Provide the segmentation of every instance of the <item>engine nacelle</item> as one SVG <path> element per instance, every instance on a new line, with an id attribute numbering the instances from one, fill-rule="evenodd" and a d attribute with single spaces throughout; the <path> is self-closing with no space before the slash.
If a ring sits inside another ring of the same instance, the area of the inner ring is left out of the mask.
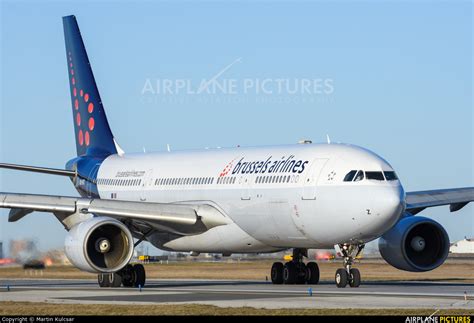
<path id="1" fill-rule="evenodd" d="M 134 246 L 133 238 L 129 229 L 121 222 L 112 218 L 106 217 L 94 217 L 86 221 L 77 224 L 71 228 L 66 237 L 65 242 L 65 253 L 68 258 L 75 266 L 84 271 L 95 273 L 115 272 L 121 269 L 128 264 L 133 254 Z"/>
<path id="2" fill-rule="evenodd" d="M 444 228 L 434 220 L 427 218 L 415 216 L 407 216 L 401 220 L 391 229 L 382 236 L 379 241 L 379 248 L 382 258 L 391 265 L 402 270 L 416 272 L 430 271 L 443 264 L 448 255 L 450 244 L 448 235 Z"/>

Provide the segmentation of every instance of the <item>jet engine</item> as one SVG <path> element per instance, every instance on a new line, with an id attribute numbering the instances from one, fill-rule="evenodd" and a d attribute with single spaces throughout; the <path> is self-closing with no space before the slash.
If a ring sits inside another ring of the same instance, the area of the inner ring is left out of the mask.
<path id="1" fill-rule="evenodd" d="M 106 217 L 94 217 L 72 227 L 68 233 L 65 240 L 65 252 L 70 262 L 81 270 L 93 273 L 100 273 L 115 272 L 126 266 L 129 262 L 133 254 L 134 246 L 133 238 L 129 229 L 121 222 L 112 218 Z"/>
<path id="2" fill-rule="evenodd" d="M 430 271 L 443 264 L 448 255 L 450 244 L 448 235 L 444 228 L 438 223 L 432 219 L 410 215 L 402 219 L 391 229 L 384 234 L 379 240 L 379 248 L 382 258 L 396 268 L 407 271 L 416 272 Z"/>

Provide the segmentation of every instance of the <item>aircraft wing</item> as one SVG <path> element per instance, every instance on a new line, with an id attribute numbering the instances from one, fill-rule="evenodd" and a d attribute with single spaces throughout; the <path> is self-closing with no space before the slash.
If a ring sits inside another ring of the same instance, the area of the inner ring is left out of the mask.
<path id="1" fill-rule="evenodd" d="M 406 211 L 414 215 L 420 212 L 426 208 L 445 205 L 450 205 L 450 211 L 453 212 L 458 211 L 470 202 L 474 201 L 474 187 L 468 187 L 464 188 L 445 189 L 411 192 L 406 192 Z"/>
<path id="2" fill-rule="evenodd" d="M 202 233 L 216 226 L 228 224 L 230 220 L 214 206 L 207 204 L 190 204 L 156 203 L 110 200 L 62 196 L 4 193 L 0 192 L 0 208 L 10 208 L 9 222 L 17 221 L 33 211 L 48 212 L 53 213 L 62 223 L 69 230 L 74 224 L 85 218 L 89 217 L 93 214 L 115 218 L 125 223 L 130 222 L 144 224 L 153 230 L 175 233 L 181 235 L 189 235 Z"/>

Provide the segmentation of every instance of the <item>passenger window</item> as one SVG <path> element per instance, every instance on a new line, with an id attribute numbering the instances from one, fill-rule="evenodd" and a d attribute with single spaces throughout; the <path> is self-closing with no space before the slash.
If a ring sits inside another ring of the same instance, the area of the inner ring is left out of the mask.
<path id="1" fill-rule="evenodd" d="M 364 179 L 364 172 L 361 170 L 360 169 L 357 173 L 357 175 L 355 177 L 354 182 L 360 181 Z"/>
<path id="2" fill-rule="evenodd" d="M 398 178 L 395 172 L 393 171 L 384 171 L 384 174 L 387 181 L 393 181 L 398 180 Z"/>
<path id="3" fill-rule="evenodd" d="M 343 181 L 346 182 L 351 182 L 354 178 L 357 172 L 357 170 L 351 170 L 350 172 L 345 175 L 347 176 L 345 176 Z"/>
<path id="4" fill-rule="evenodd" d="M 370 171 L 366 171 L 365 174 L 367 179 L 370 180 L 384 181 L 385 180 L 382 172 Z"/>

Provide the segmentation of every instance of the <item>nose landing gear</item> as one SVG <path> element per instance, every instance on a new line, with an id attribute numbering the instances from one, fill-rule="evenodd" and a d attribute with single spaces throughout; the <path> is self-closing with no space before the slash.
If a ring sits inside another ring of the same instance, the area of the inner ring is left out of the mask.
<path id="1" fill-rule="evenodd" d="M 314 262 L 310 262 L 306 264 L 303 261 L 303 257 L 307 257 L 307 249 L 301 249 L 295 248 L 293 251 L 293 255 L 292 260 L 284 264 L 277 262 L 274 263 L 271 270 L 271 279 L 273 284 L 306 284 L 304 283 L 313 284 L 317 284 L 319 281 L 319 266 Z"/>
<path id="2" fill-rule="evenodd" d="M 335 276 L 335 281 L 338 288 L 344 288 L 348 283 L 352 287 L 360 287 L 361 278 L 360 273 L 358 269 L 352 267 L 354 259 L 360 254 L 363 249 L 365 245 L 363 244 L 340 244 L 339 246 L 344 258 L 343 262 L 344 268 L 337 269 Z"/>

